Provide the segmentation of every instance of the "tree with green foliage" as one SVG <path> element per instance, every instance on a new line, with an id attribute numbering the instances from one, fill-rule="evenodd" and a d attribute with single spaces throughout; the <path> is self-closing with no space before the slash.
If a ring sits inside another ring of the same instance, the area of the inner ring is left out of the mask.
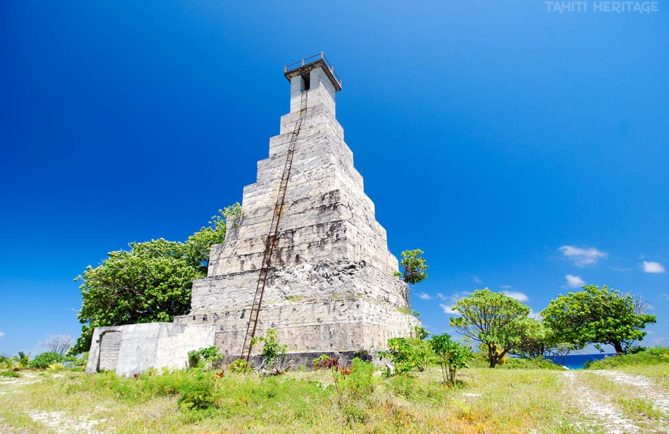
<path id="1" fill-rule="evenodd" d="M 457 371 L 468 366 L 468 362 L 472 359 L 473 355 L 472 351 L 466 346 L 452 340 L 450 335 L 445 333 L 441 335 L 436 335 L 431 338 L 429 342 L 441 368 L 444 383 L 452 386 L 455 384 Z"/>
<path id="2" fill-rule="evenodd" d="M 588 344 L 593 344 L 603 352 L 602 345 L 611 345 L 618 354 L 626 354 L 634 348 L 634 343 L 642 340 L 647 333 L 643 330 L 647 324 L 655 323 L 656 319 L 654 315 L 646 314 L 642 306 L 634 296 L 611 289 L 607 286 L 585 285 L 583 290 L 562 295 L 551 301 L 548 306 L 542 313 L 545 322 L 558 341 L 568 343 L 577 348 L 582 348 Z"/>
<path id="3" fill-rule="evenodd" d="M 426 261 L 422 256 L 424 252 L 420 249 L 415 249 L 413 250 L 406 250 L 401 253 L 401 259 L 400 264 L 403 268 L 403 279 L 406 283 L 413 284 L 419 283 L 428 277 L 426 271 L 428 268 Z"/>
<path id="4" fill-rule="evenodd" d="M 515 347 L 509 351 L 516 355 L 527 358 L 534 358 L 544 356 L 549 350 L 551 346 L 549 340 L 549 333 L 542 321 L 529 317 L 519 321 L 519 328 L 520 338 Z"/>
<path id="5" fill-rule="evenodd" d="M 171 321 L 175 315 L 187 314 L 190 308 L 192 280 L 206 276 L 210 249 L 213 244 L 223 243 L 226 233 L 226 220 L 234 220 L 241 212 L 240 205 L 236 204 L 219 211 L 211 220 L 209 226 L 203 227 L 184 242 L 169 241 L 162 238 L 145 242 L 131 242 L 128 250 L 109 252 L 107 258 L 97 267 L 88 266 L 76 280 L 83 281 L 80 287 L 83 300 L 78 316 L 82 325 L 82 333 L 69 354 L 76 354 L 88 351 L 94 327 L 141 323 Z"/>
<path id="6" fill-rule="evenodd" d="M 518 301 L 506 295 L 486 289 L 474 291 L 471 296 L 460 299 L 452 308 L 459 313 L 458 317 L 451 318 L 450 324 L 461 334 L 483 344 L 486 348 L 489 365 L 492 369 L 521 341 L 523 321 L 527 319 L 530 312 L 529 307 Z"/>

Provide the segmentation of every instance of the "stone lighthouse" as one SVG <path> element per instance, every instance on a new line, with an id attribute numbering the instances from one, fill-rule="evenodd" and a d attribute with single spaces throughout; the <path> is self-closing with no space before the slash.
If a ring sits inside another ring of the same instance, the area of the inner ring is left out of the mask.
<path id="1" fill-rule="evenodd" d="M 276 329 L 280 341 L 288 346 L 288 361 L 303 363 L 323 353 L 351 354 L 361 350 L 372 352 L 386 348 L 388 338 L 408 336 L 419 321 L 411 314 L 408 287 L 396 274 L 399 262 L 388 250 L 385 229 L 376 221 L 374 204 L 364 191 L 362 177 L 354 167 L 353 154 L 345 142 L 343 129 L 336 119 L 336 94 L 343 87 L 322 53 L 284 68 L 284 74 L 290 83 L 290 112 L 281 117 L 279 134 L 269 139 L 269 157 L 258 162 L 256 182 L 243 188 L 242 214 L 228 222 L 228 232 L 224 244 L 212 246 L 207 278 L 194 281 L 190 314 L 175 318 L 174 323 L 156 323 L 97 328 L 91 348 L 88 370 L 110 369 L 126 376 L 153 367 L 184 367 L 188 351 L 214 345 L 230 358 L 244 356 L 256 350 L 250 347 L 250 337 L 263 335 L 268 328 Z"/>

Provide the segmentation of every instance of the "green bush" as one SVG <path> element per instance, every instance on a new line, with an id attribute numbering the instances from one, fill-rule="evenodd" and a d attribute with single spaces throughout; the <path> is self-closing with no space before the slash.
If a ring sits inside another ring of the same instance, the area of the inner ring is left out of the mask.
<path id="1" fill-rule="evenodd" d="M 242 359 L 238 359 L 234 361 L 229 365 L 228 366 L 228 371 L 232 373 L 247 373 L 251 371 L 252 369 L 248 362 L 246 360 Z"/>
<path id="2" fill-rule="evenodd" d="M 649 348 L 633 354 L 614 356 L 599 360 L 586 363 L 586 369 L 604 369 L 625 366 L 653 365 L 669 363 L 669 348 Z"/>
<path id="3" fill-rule="evenodd" d="M 204 369 L 208 369 L 215 363 L 223 359 L 224 356 L 220 354 L 218 349 L 215 345 L 201 349 L 188 352 L 188 364 L 189 368 L 193 369 L 197 368 Z"/>
<path id="4" fill-rule="evenodd" d="M 0 377 L 15 378 L 19 378 L 20 376 L 21 375 L 17 372 L 9 370 L 5 371 L 0 371 Z"/>
<path id="5" fill-rule="evenodd" d="M 434 353 L 428 341 L 418 338 L 393 338 L 388 340 L 388 350 L 381 353 L 382 357 L 386 358 L 392 363 L 394 370 L 389 368 L 385 370 L 385 374 L 389 376 L 397 374 L 404 374 L 413 371 L 422 371 L 434 360 Z"/>
<path id="6" fill-rule="evenodd" d="M 65 357 L 55 352 L 46 352 L 40 354 L 33 359 L 28 363 L 28 367 L 34 369 L 47 369 L 51 365 L 65 362 Z"/>
<path id="7" fill-rule="evenodd" d="M 351 397 L 359 399 L 371 395 L 374 390 L 376 382 L 374 376 L 374 365 L 371 363 L 354 357 L 349 374 L 337 372 L 338 380 L 338 390 L 349 395 Z"/>
<path id="8" fill-rule="evenodd" d="M 205 410 L 213 407 L 215 403 L 213 378 L 203 373 L 199 373 L 192 381 L 184 382 L 179 389 L 180 396 L 178 402 L 181 408 L 185 410 Z"/>

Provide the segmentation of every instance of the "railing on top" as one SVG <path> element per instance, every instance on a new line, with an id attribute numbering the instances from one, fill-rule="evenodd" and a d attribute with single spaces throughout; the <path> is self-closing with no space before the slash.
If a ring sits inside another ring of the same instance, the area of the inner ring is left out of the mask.
<path id="1" fill-rule="evenodd" d="M 284 66 L 284 73 L 294 70 L 306 65 L 317 61 L 322 60 L 325 65 L 328 69 L 341 88 L 343 82 L 336 77 L 334 67 L 330 63 L 325 56 L 324 52 L 322 50 L 320 53 L 304 58 L 298 61 Z"/>

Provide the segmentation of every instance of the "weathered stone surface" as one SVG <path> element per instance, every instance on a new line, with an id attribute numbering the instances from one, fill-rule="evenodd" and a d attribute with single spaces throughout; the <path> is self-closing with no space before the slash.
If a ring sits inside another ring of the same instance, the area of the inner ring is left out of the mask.
<path id="1" fill-rule="evenodd" d="M 86 372 L 96 372 L 102 370 L 108 370 L 115 371 L 118 375 L 131 376 L 151 368 L 165 368 L 176 369 L 185 368 L 187 364 L 187 356 L 189 351 L 213 345 L 215 338 L 215 331 L 212 327 L 192 324 L 188 325 L 169 323 L 149 323 L 119 326 L 99 327 L 95 329 L 93 337 Z"/>
<path id="2" fill-rule="evenodd" d="M 258 162 L 256 183 L 244 187 L 242 205 L 243 217 L 230 226 L 225 244 L 212 246 L 207 278 L 194 282 L 190 314 L 175 318 L 175 324 L 143 325 L 98 329 L 91 351 L 93 361 L 88 370 L 116 368 L 117 373 L 128 374 L 154 366 L 183 366 L 186 349 L 214 344 L 231 357 L 240 354 L 257 283 L 265 246 L 293 129 L 300 116 L 304 116 L 293 159 L 292 169 L 279 228 L 278 243 L 273 255 L 259 318 L 258 335 L 270 327 L 277 329 L 279 338 L 293 355 L 332 352 L 348 354 L 361 350 L 375 351 L 384 348 L 388 338 L 408 335 L 418 321 L 410 312 L 407 285 L 393 275 L 398 269 L 397 259 L 387 250 L 386 230 L 375 220 L 373 203 L 364 192 L 362 178 L 353 165 L 353 153 L 344 141 L 343 130 L 335 118 L 335 89 L 321 68 L 311 69 L 306 114 L 300 112 L 301 95 L 305 85 L 301 75 L 291 78 L 291 112 L 281 117 L 280 134 L 269 140 L 269 157 Z M 175 334 L 191 339 L 176 351 L 184 338 L 174 338 Z M 172 357 L 165 355 L 164 347 L 174 349 Z M 110 333 L 121 332 L 121 338 Z"/>

